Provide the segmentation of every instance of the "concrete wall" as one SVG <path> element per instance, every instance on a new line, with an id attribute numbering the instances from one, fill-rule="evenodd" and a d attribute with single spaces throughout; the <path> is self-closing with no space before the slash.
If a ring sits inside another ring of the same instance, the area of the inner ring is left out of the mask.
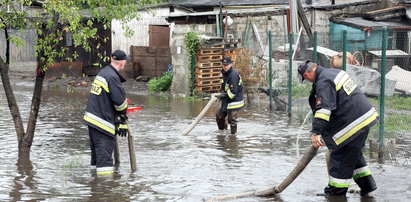
<path id="1" fill-rule="evenodd" d="M 191 60 L 189 51 L 186 46 L 184 42 L 184 37 L 186 33 L 192 31 L 206 35 L 210 36 L 214 35 L 215 31 L 215 25 L 208 24 L 194 25 L 179 25 L 171 24 L 171 38 L 170 43 L 172 57 L 173 69 L 173 82 L 171 88 L 172 93 L 183 96 L 190 93 L 190 60 Z"/>

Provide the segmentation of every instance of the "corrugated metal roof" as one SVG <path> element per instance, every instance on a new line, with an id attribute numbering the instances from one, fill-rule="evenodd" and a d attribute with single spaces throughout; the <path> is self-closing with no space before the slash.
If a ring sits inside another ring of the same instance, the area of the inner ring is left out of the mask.
<path id="1" fill-rule="evenodd" d="M 289 4 L 289 0 L 174 0 L 176 1 L 171 1 L 172 3 L 183 6 L 192 7 L 205 7 L 203 6 L 212 7 L 219 6 L 221 1 L 223 6 L 249 6 L 270 5 L 278 5 Z"/>
<path id="2" fill-rule="evenodd" d="M 226 10 L 228 14 L 233 15 L 248 15 L 253 14 L 272 13 L 278 12 L 285 11 L 283 10 L 287 7 L 281 6 L 277 7 L 270 7 L 258 8 L 242 9 L 238 9 L 224 10 L 224 13 Z M 201 16 L 216 15 L 220 13 L 220 11 L 210 11 L 206 12 L 202 12 L 186 13 L 180 14 L 182 13 L 170 13 L 170 17 L 192 16 Z"/>
<path id="3" fill-rule="evenodd" d="M 376 29 L 380 29 L 384 27 L 395 29 L 404 29 L 411 30 L 411 22 L 409 21 L 396 22 L 386 21 L 374 21 L 365 19 L 361 16 L 357 16 L 353 17 L 343 17 L 345 18 L 339 17 L 332 17 L 331 20 L 332 21 L 339 24 L 343 24 L 351 27 L 363 30 L 363 29 L 367 28 Z"/>

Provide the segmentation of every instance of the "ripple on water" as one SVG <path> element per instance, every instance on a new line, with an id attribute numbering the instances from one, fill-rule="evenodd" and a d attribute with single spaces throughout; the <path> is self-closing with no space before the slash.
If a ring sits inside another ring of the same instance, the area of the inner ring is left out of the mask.
<path id="1" fill-rule="evenodd" d="M 10 113 L 0 113 L 0 151 L 2 163 L 0 165 L 0 200 L 99 201 L 109 200 L 126 201 L 199 201 L 214 196 L 239 193 L 247 191 L 264 189 L 277 185 L 285 178 L 298 162 L 296 155 L 296 138 L 300 123 L 291 123 L 285 113 L 270 113 L 264 109 L 248 108 L 239 114 L 238 135 L 230 135 L 228 131 L 217 131 L 213 108 L 187 136 L 181 136 L 182 132 L 194 119 L 205 104 L 204 102 L 184 102 L 173 99 L 167 100 L 160 97 L 147 95 L 132 97 L 138 106 L 144 106 L 143 110 L 129 115 L 129 125 L 134 135 L 138 170 L 134 173 L 130 171 L 127 138 L 120 138 L 120 166 L 112 179 L 94 177 L 89 168 L 90 154 L 87 128 L 82 124 L 82 118 L 88 93 L 76 92 L 72 94 L 47 90 L 44 94 L 31 153 L 31 163 L 17 166 L 17 139 L 15 135 L 14 127 L 10 127 Z M 321 191 L 327 183 L 327 175 L 325 163 L 325 150 L 323 148 L 301 175 L 281 194 L 272 198 L 257 198 L 239 199 L 235 201 L 300 201 L 303 196 L 305 201 L 323 201 L 314 194 Z M 380 187 L 375 196 L 383 201 L 394 199 L 403 200 L 411 197 L 409 175 L 411 171 L 403 167 L 371 162 L 370 166 Z M 27 117 L 32 95 L 28 88 L 22 87 L 16 91 L 23 117 Z M 302 153 L 309 145 L 309 138 L 301 134 L 299 147 Z M 0 90 L 0 112 L 8 112 L 4 96 Z M 359 195 L 350 194 L 347 201 L 360 201 Z"/>

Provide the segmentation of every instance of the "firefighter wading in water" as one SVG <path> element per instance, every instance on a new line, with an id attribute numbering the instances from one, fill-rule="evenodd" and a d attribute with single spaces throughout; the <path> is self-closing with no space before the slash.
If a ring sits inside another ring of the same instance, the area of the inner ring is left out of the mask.
<path id="1" fill-rule="evenodd" d="M 230 126 L 231 134 L 237 134 L 237 114 L 238 110 L 244 106 L 243 85 L 242 80 L 239 74 L 232 66 L 232 61 L 230 57 L 223 57 L 222 62 L 223 66 L 222 71 L 223 79 L 221 88 L 223 92 L 219 97 L 221 101 L 221 104 L 217 110 L 216 116 L 216 120 L 219 130 L 227 129 L 227 122 L 231 125 Z M 226 120 L 227 115 L 228 117 L 227 121 Z"/>
<path id="2" fill-rule="evenodd" d="M 370 127 L 374 125 L 378 120 L 378 114 L 375 109 L 368 101 L 366 97 L 352 80 L 346 72 L 338 69 L 328 69 L 308 61 L 304 64 L 299 66 L 298 71 L 303 78 L 313 83 L 312 89 L 309 98 L 309 103 L 314 115 L 311 134 L 311 141 L 313 146 L 317 148 L 324 145 L 321 136 L 331 153 L 330 159 L 329 182 L 324 191 L 324 196 L 345 196 L 350 184 L 352 177 L 361 189 L 360 194 L 363 196 L 377 189 L 376 184 L 367 165 L 362 152 Z"/>
<path id="3" fill-rule="evenodd" d="M 92 84 L 84 119 L 89 131 L 91 154 L 91 167 L 96 169 L 97 175 L 112 175 L 114 172 L 112 155 L 115 144 L 115 135 L 126 136 L 128 132 L 128 127 L 126 123 L 127 117 L 126 115 L 128 104 L 126 100 L 126 94 L 121 84 L 126 81 L 119 73 L 120 70 L 124 69 L 127 57 L 124 51 L 117 50 L 112 54 L 111 63 L 102 69 L 95 78 Z"/>

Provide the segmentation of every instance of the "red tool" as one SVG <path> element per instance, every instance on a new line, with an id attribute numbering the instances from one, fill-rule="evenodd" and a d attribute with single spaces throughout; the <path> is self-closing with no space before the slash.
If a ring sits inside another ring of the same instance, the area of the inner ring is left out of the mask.
<path id="1" fill-rule="evenodd" d="M 127 113 L 133 112 L 137 110 L 142 110 L 142 108 L 140 107 L 133 107 L 129 106 L 127 109 Z"/>

